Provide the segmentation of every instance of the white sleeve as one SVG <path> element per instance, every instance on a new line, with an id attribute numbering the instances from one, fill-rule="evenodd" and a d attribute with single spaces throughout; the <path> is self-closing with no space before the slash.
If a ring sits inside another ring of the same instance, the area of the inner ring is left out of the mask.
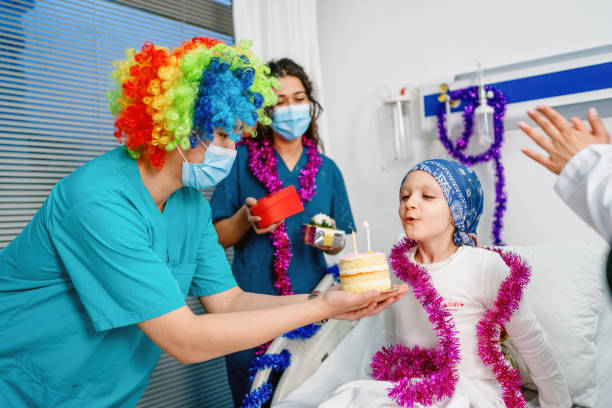
<path id="1" fill-rule="evenodd" d="M 570 208 L 602 236 L 608 243 L 612 237 L 612 144 L 595 144 L 589 146 L 578 153 L 566 164 L 555 184 L 554 189 Z"/>
<path id="2" fill-rule="evenodd" d="M 529 368 L 534 382 L 538 388 L 539 398 L 541 408 L 552 408 L 571 407 L 572 403 L 566 378 L 553 352 L 545 332 L 531 308 L 523 296 L 518 308 L 512 316 L 509 322 L 504 325 L 507 333 L 511 339 L 513 344 Z M 495 285 L 493 302 L 497 296 L 501 282 L 509 275 L 509 268 L 498 254 L 490 257 L 487 263 L 487 274 L 490 279 L 491 285 Z"/>
<path id="3" fill-rule="evenodd" d="M 504 326 L 513 344 L 527 365 L 538 390 L 540 405 L 543 408 L 571 407 L 572 403 L 566 378 L 553 352 L 546 334 L 524 296 L 520 303 L 519 308 L 513 315 L 510 321 Z"/>

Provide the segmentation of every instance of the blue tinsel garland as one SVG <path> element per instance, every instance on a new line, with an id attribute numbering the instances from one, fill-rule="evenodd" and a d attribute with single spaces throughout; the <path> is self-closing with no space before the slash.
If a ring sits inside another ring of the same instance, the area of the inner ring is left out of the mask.
<path id="1" fill-rule="evenodd" d="M 249 371 L 252 381 L 257 372 L 264 369 L 271 368 L 276 371 L 285 370 L 290 364 L 290 359 L 291 355 L 288 350 L 284 349 L 279 354 L 264 354 L 253 359 Z M 273 391 L 272 385 L 267 381 L 258 388 L 246 395 L 239 408 L 258 408 L 272 397 Z M 299 339 L 309 339 L 323 326 L 310 324 L 281 335 L 292 340 Z M 339 266 L 336 264 L 327 268 L 327 273 L 331 273 L 335 280 L 339 282 Z"/>
<path id="2" fill-rule="evenodd" d="M 291 354 L 288 350 L 284 349 L 278 354 L 265 354 L 255 357 L 251 363 L 251 367 L 249 368 L 249 372 L 251 375 L 250 379 L 252 380 L 257 372 L 264 369 L 271 368 L 275 371 L 280 371 L 284 369 L 289 366 Z"/>
<path id="3" fill-rule="evenodd" d="M 262 386 L 251 392 L 246 395 L 241 404 L 241 408 L 254 407 L 259 407 L 271 398 L 273 391 L 272 385 L 268 382 L 264 382 Z"/>
<path id="4" fill-rule="evenodd" d="M 314 335 L 322 326 L 312 324 L 308 324 L 308 325 L 298 328 L 292 331 L 286 333 L 281 336 L 288 338 L 292 340 L 301 339 L 308 339 Z"/>

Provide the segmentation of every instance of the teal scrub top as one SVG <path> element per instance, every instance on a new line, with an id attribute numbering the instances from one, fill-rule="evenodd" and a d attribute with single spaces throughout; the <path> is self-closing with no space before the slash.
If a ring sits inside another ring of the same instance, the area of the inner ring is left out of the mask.
<path id="1" fill-rule="evenodd" d="M 119 147 L 82 166 L 55 186 L 47 199 L 28 225 L 0 254 L 0 406 L 15 407 L 135 406 L 148 383 L 162 350 L 135 325 L 185 306 L 185 296 L 207 296 L 233 288 L 236 284 L 212 224 L 210 205 L 196 189 L 184 188 L 176 191 L 167 201 L 163 213 L 159 211 L 141 180 L 136 161 L 129 157 L 124 147 Z"/>
<path id="2" fill-rule="evenodd" d="M 311 200 L 304 203 L 304 211 L 287 218 L 285 223 L 290 241 L 292 254 L 287 273 L 290 279 L 294 293 L 307 293 L 313 290 L 326 273 L 327 265 L 322 251 L 303 242 L 302 225 L 310 222 L 311 217 L 319 213 L 327 214 L 336 221 L 337 228 L 349 233 L 356 229 L 344 181 L 341 173 L 334 161 L 322 154 L 322 162 L 315 179 L 315 193 Z M 257 235 L 252 228 L 245 235 L 234 247 L 232 270 L 239 286 L 246 291 L 274 295 L 279 294 L 274 287 L 273 265 L 275 249 L 270 238 L 270 234 Z M 268 194 L 267 188 L 252 174 L 248 164 L 248 148 L 240 144 L 237 148 L 237 156 L 230 174 L 216 187 L 210 202 L 213 213 L 213 222 L 233 216 L 243 205 L 247 197 L 260 198 Z M 300 172 L 307 163 L 307 148 L 305 148 L 293 170 L 289 170 L 285 163 L 275 149 L 278 176 L 284 186 L 294 185 L 296 189 L 300 189 Z"/>

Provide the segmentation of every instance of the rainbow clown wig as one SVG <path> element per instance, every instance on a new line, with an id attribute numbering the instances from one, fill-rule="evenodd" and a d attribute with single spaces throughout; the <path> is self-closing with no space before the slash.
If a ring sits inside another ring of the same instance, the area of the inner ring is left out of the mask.
<path id="1" fill-rule="evenodd" d="M 117 84 L 117 89 L 107 92 L 111 112 L 115 117 L 115 136 L 126 145 L 128 152 L 133 158 L 146 157 L 158 169 L 163 168 L 165 151 L 171 151 L 179 145 L 184 149 L 195 147 L 199 137 L 212 139 L 215 128 L 223 128 L 235 142 L 244 134 L 254 134 L 257 122 L 268 126 L 271 122 L 264 109 L 277 103 L 273 88 L 279 87 L 278 81 L 269 75 L 269 69 L 249 50 L 250 42 L 243 42 L 236 46 L 229 46 L 216 39 L 199 37 L 184 43 L 172 52 L 149 42 L 145 43 L 140 52 L 133 49 L 126 50 L 126 60 L 114 62 L 116 69 L 111 76 Z M 238 133 L 235 129 L 239 122 L 243 127 Z"/>

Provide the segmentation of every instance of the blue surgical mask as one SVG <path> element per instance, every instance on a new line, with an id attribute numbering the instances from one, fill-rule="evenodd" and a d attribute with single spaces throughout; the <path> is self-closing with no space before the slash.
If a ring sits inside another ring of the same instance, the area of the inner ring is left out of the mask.
<path id="1" fill-rule="evenodd" d="M 202 163 L 191 163 L 187 161 L 180 149 L 178 150 L 184 161 L 182 165 L 182 181 L 184 186 L 194 188 L 199 190 L 213 187 L 223 180 L 229 174 L 236 156 L 236 150 L 225 148 L 210 144 L 207 148 L 204 159 Z"/>
<path id="2" fill-rule="evenodd" d="M 286 140 L 294 140 L 302 136 L 308 128 L 311 122 L 310 106 L 309 102 L 304 104 L 292 105 L 274 108 L 272 119 L 272 129 Z"/>

